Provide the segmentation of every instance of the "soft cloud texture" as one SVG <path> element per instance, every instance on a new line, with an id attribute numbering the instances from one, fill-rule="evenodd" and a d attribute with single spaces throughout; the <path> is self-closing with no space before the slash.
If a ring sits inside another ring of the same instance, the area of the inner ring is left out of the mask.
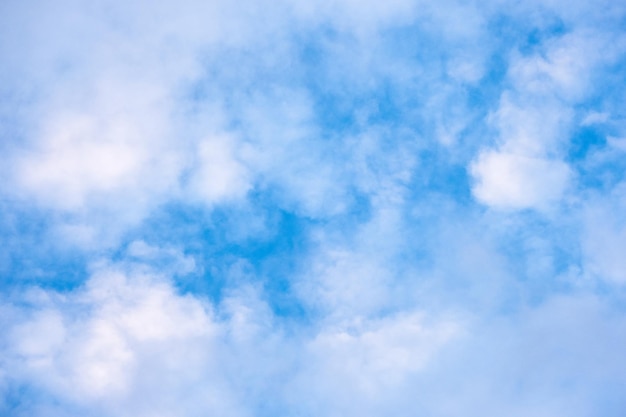
<path id="1" fill-rule="evenodd" d="M 543 208 L 549 204 L 559 200 L 568 184 L 571 174 L 567 165 L 563 162 L 512 154 L 495 152 L 481 154 L 471 171 L 479 179 L 473 190 L 477 199 L 491 206 L 502 208 Z"/>
<path id="2" fill-rule="evenodd" d="M 400 0 L 383 3 L 371 1 L 184 2 L 46 2 L 9 0 L 0 4 L 0 277 L 0 414 L 10 416 L 443 416 L 622 416 L 626 410 L 625 312 L 624 301 L 626 233 L 624 73 L 626 69 L 625 6 L 610 1 L 532 1 L 521 3 Z"/>

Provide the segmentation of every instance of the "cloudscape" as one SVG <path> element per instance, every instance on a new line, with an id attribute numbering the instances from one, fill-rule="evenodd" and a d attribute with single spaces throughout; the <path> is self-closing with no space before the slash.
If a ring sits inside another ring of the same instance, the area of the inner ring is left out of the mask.
<path id="1" fill-rule="evenodd" d="M 12 417 L 294 417 L 484 417 L 624 417 L 626 413 L 626 2 L 611 0 L 388 0 L 240 0 L 85 1 L 2 0 L 0 10 L 0 415 Z"/>

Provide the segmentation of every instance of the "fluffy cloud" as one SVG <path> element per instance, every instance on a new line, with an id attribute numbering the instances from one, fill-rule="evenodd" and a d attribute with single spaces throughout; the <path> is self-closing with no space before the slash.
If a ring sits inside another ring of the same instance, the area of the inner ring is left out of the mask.
<path id="1" fill-rule="evenodd" d="M 571 171 L 567 165 L 561 161 L 557 161 L 520 155 L 495 152 L 482 153 L 470 170 L 477 180 L 473 190 L 476 198 L 492 207 L 508 209 L 539 208 L 547 208 L 550 204 L 558 201 L 564 193 L 571 176 Z"/>
<path id="2" fill-rule="evenodd" d="M 459 332 L 459 326 L 452 321 L 429 322 L 419 313 L 352 323 L 348 328 L 336 327 L 322 328 L 311 337 L 287 337 L 273 325 L 276 319 L 253 288 L 239 288 L 224 299 L 217 311 L 209 303 L 191 295 L 179 295 L 168 279 L 138 266 L 100 265 L 82 288 L 69 293 L 31 290 L 3 308 L 16 320 L 9 324 L 3 337 L 3 368 L 10 376 L 9 383 L 29 386 L 32 394 L 43 399 L 34 404 L 19 396 L 5 406 L 17 413 L 51 413 L 58 416 L 70 409 L 90 415 L 193 415 L 200 413 L 220 413 L 228 416 L 249 415 L 257 402 L 268 401 L 263 395 L 271 395 L 278 405 L 298 408 L 290 396 L 299 396 L 310 389 L 333 395 L 336 389 L 326 385 L 327 378 L 341 376 L 347 384 L 359 383 L 358 391 L 375 393 L 382 386 L 386 391 L 404 383 L 406 376 L 425 368 L 440 345 L 447 343 Z M 272 387 L 286 389 L 285 395 L 272 391 Z M 47 402 L 49 395 L 57 400 Z"/>
<path id="3" fill-rule="evenodd" d="M 210 376 L 210 370 L 214 365 L 215 338 L 222 330 L 214 318 L 208 305 L 192 297 L 178 295 L 168 282 L 154 275 L 130 274 L 118 269 L 105 267 L 94 274 L 85 287 L 74 293 L 66 294 L 35 291 L 27 295 L 26 302 L 35 307 L 6 334 L 5 342 L 8 346 L 5 363 L 16 383 L 31 383 L 34 389 L 55 397 L 89 415 L 93 414 L 92 405 L 99 404 L 103 414 L 150 415 L 157 410 L 168 415 L 186 407 L 184 403 L 176 404 L 182 396 L 206 395 L 204 403 L 212 403 L 216 410 L 232 408 L 227 398 L 211 392 L 190 389 Z M 26 401 L 23 406 L 18 406 L 17 412 L 43 412 L 37 409 L 29 410 Z M 34 406 L 54 407 L 46 403 Z"/>

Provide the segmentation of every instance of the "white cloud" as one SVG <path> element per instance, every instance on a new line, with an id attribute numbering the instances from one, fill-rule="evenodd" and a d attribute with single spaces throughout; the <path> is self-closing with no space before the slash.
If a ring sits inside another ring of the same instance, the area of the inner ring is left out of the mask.
<path id="1" fill-rule="evenodd" d="M 395 401 L 406 396 L 409 391 L 414 400 L 417 393 L 411 391 L 409 381 L 439 358 L 437 356 L 444 346 L 454 343 L 461 336 L 462 328 L 458 322 L 443 319 L 439 320 L 427 319 L 418 313 L 408 313 L 402 315 L 355 323 L 348 327 L 336 328 L 331 327 L 321 332 L 307 344 L 303 352 L 303 367 L 289 387 L 288 401 L 296 412 L 311 412 L 316 414 L 349 416 L 378 415 L 390 410 L 396 410 Z"/>
<path id="2" fill-rule="evenodd" d="M 424 368 L 442 345 L 450 342 L 460 335 L 461 326 L 453 321 L 446 321 L 430 323 L 419 313 L 414 313 L 368 321 L 359 321 L 346 328 L 335 329 L 331 326 L 316 336 L 309 346 L 311 353 L 318 358 L 316 362 L 325 362 L 329 376 L 342 377 L 361 383 L 365 391 L 377 392 L 375 385 L 393 385 L 401 383 L 405 374 L 416 372 Z"/>
<path id="3" fill-rule="evenodd" d="M 339 161 L 350 156 L 345 155 L 342 143 L 320 141 L 319 132 L 314 123 L 313 104 L 307 93 L 299 90 L 282 89 L 272 90 L 263 94 L 256 95 L 241 106 L 245 119 L 244 131 L 248 141 L 241 146 L 241 159 L 255 175 L 261 187 L 273 187 L 276 191 L 275 198 L 280 205 L 303 215 L 315 218 L 330 216 L 344 212 L 350 199 L 347 189 L 346 170 Z"/>
<path id="4" fill-rule="evenodd" d="M 127 116 L 121 114 L 105 117 L 83 114 L 75 114 L 67 117 L 59 116 L 45 132 L 35 149 L 22 156 L 16 165 L 16 177 L 23 190 L 52 207 L 67 210 L 80 210 L 91 203 L 89 200 L 110 196 L 118 199 L 120 194 L 133 194 L 138 197 L 150 188 L 166 188 L 172 185 L 176 162 L 172 155 L 155 157 L 169 153 L 159 145 L 159 138 L 152 129 L 138 130 L 136 126 L 141 120 L 127 120 Z M 158 119 L 163 117 L 157 113 L 153 116 Z"/>
<path id="5" fill-rule="evenodd" d="M 605 396 L 610 388 L 623 385 L 626 362 L 618 352 L 626 336 L 623 329 L 624 319 L 623 315 L 609 308 L 598 298 L 574 295 L 565 297 L 556 297 L 539 306 L 521 311 L 514 315 L 480 323 L 473 327 L 463 342 L 449 350 L 450 355 L 436 364 L 435 372 L 412 381 L 415 390 L 421 390 L 428 413 L 436 415 L 465 416 L 480 416 L 486 413 L 519 416 L 585 416 L 608 413 L 618 415 L 625 404 L 621 401 L 608 406 Z M 610 358 L 609 362 L 598 358 Z M 448 401 L 452 395 L 455 401 Z"/>
<path id="6" fill-rule="evenodd" d="M 24 301 L 36 308 L 9 325 L 3 336 L 2 369 L 9 372 L 12 382 L 19 381 L 55 397 L 55 403 L 46 403 L 45 396 L 21 405 L 15 412 L 55 415 L 75 414 L 107 416 L 161 416 L 212 414 L 243 416 L 271 413 L 320 413 L 345 416 L 376 415 L 392 410 L 399 415 L 411 415 L 417 410 L 430 414 L 480 416 L 486 411 L 518 415 L 561 415 L 584 416 L 602 409 L 605 387 L 623 384 L 625 365 L 619 348 L 625 339 L 623 316 L 597 298 L 577 296 L 558 297 L 533 308 L 526 308 L 507 317 L 487 318 L 468 313 L 436 317 L 414 309 L 376 318 L 363 318 L 339 324 L 324 320 L 305 332 L 280 332 L 274 317 L 254 288 L 241 288 L 228 296 L 217 319 L 205 303 L 194 297 L 178 295 L 168 283 L 156 277 L 126 274 L 109 267 L 98 271 L 84 289 L 74 293 L 32 292 Z M 600 356 L 612 361 L 597 361 Z M 456 401 L 448 401 L 452 392 Z M 25 313 L 19 306 L 14 312 Z"/>
<path id="7" fill-rule="evenodd" d="M 500 152 L 488 151 L 481 154 L 471 167 L 471 172 L 475 179 L 475 183 L 472 190 L 476 198 L 483 203 L 498 209 L 544 209 L 559 201 L 566 189 L 572 175 L 571 171 L 565 162 Z"/>
<path id="8" fill-rule="evenodd" d="M 96 403 L 102 415 L 172 415 L 185 410 L 198 408 L 232 415 L 239 415 L 234 404 L 229 403 L 227 387 L 219 382 L 210 382 L 217 366 L 215 362 L 216 339 L 221 333 L 221 325 L 214 319 L 209 306 L 196 298 L 177 294 L 168 282 L 153 275 L 127 274 L 112 266 L 97 271 L 84 288 L 69 294 L 42 293 L 30 297 L 34 308 L 26 317 L 13 324 L 5 337 L 8 347 L 4 352 L 4 365 L 10 371 L 12 378 L 54 395 L 70 407 L 85 407 L 90 416 Z"/>
<path id="9" fill-rule="evenodd" d="M 609 36 L 601 30 L 577 26 L 566 34 L 556 35 L 543 41 L 529 54 L 514 52 L 511 56 L 506 78 L 511 82 L 511 88 L 502 93 L 498 109 L 490 117 L 490 121 L 497 129 L 496 149 L 481 151 L 469 168 L 477 181 L 473 191 L 475 197 L 484 204 L 502 208 L 541 208 L 555 202 L 562 196 L 571 175 L 570 169 L 563 160 L 568 138 L 572 130 L 574 107 L 594 91 L 594 83 L 597 71 L 615 62 L 623 49 L 623 40 L 613 43 Z M 583 125 L 597 122 L 606 117 L 592 112 L 584 121 Z"/>
<path id="10" fill-rule="evenodd" d="M 379 311 L 390 302 L 390 280 L 392 279 L 383 262 L 371 253 L 363 253 L 338 250 L 320 254 L 320 259 L 316 259 L 307 274 L 299 285 L 299 291 L 303 300 L 309 305 L 335 317 L 339 320 L 361 315 L 368 315 Z"/>
<path id="11" fill-rule="evenodd" d="M 402 213 L 395 206 L 404 200 L 406 190 L 391 181 L 379 183 L 373 171 L 362 175 L 364 189 L 372 195 L 371 217 L 357 228 L 348 236 L 321 228 L 315 231 L 315 245 L 303 261 L 303 266 L 299 275 L 293 278 L 298 296 L 306 306 L 322 316 L 337 322 L 350 321 L 360 317 L 375 317 L 383 312 L 394 308 L 412 296 L 408 294 L 401 294 L 404 280 L 399 280 L 395 256 L 406 240 L 399 232 L 403 227 Z"/>
<path id="12" fill-rule="evenodd" d="M 231 138 L 224 136 L 215 136 L 200 142 L 198 146 L 198 162 L 190 177 L 187 188 L 191 200 L 200 200 L 209 205 L 244 197 L 246 193 L 252 186 L 247 168 L 237 159 L 236 152 L 237 143 Z"/>
<path id="13" fill-rule="evenodd" d="M 237 157 L 233 143 L 207 106 L 202 107 L 206 114 L 195 111 L 187 90 L 204 75 L 201 62 L 212 46 L 235 42 L 236 32 L 249 44 L 262 37 L 241 20 L 257 21 L 221 2 L 172 4 L 167 2 L 144 9 L 139 1 L 117 6 L 100 1 L 88 7 L 68 0 L 49 11 L 60 26 L 52 28 L 54 20 L 36 12 L 37 3 L 28 8 L 9 7 L 2 20 L 14 20 L 23 23 L 7 25 L 0 46 L 9 63 L 1 75 L 11 96 L 29 96 L 28 102 L 20 108 L 20 119 L 25 127 L 3 155 L 4 193 L 49 210 L 57 220 L 51 226 L 54 235 L 82 248 L 95 248 L 115 245 L 122 233 L 140 222 L 163 202 L 189 195 L 210 206 L 243 197 L 251 186 L 249 176 Z M 5 38 L 23 46 L 19 52 Z M 190 178 L 189 189 L 180 182 Z"/>
<path id="14" fill-rule="evenodd" d="M 615 58 L 620 47 L 609 47 L 606 43 L 611 43 L 615 46 L 614 40 L 605 39 L 603 34 L 582 29 L 562 36 L 557 37 L 542 44 L 543 53 L 526 56 L 514 56 L 509 69 L 509 75 L 517 90 L 522 93 L 549 97 L 553 95 L 568 102 L 575 102 L 582 99 L 587 94 L 593 86 L 593 69 L 601 64 L 611 63 Z"/>
<path id="15" fill-rule="evenodd" d="M 563 143 L 567 138 L 568 128 L 572 118 L 572 111 L 555 100 L 532 97 L 512 97 L 509 93 L 505 93 L 501 98 L 498 109 L 490 118 L 498 130 L 497 142 L 504 151 L 523 154 L 529 156 L 558 155 L 563 147 Z"/>
<path id="16" fill-rule="evenodd" d="M 474 177 L 473 194 L 482 203 L 495 208 L 516 209 L 543 209 L 558 202 L 566 190 L 572 178 L 572 169 L 561 159 L 571 120 L 572 111 L 555 100 L 533 97 L 513 97 L 506 92 L 501 98 L 498 110 L 489 117 L 498 129 L 498 136 L 495 149 L 481 151 L 469 167 L 470 174 Z"/>

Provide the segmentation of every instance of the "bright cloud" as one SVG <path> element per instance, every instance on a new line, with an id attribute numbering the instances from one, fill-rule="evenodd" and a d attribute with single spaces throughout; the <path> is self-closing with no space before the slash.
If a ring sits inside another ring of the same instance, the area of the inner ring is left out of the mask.
<path id="1" fill-rule="evenodd" d="M 564 162 L 503 153 L 489 152 L 481 155 L 472 168 L 472 174 L 478 179 L 473 191 L 477 199 L 491 206 L 502 208 L 542 208 L 558 200 L 562 195 L 566 188 L 571 175 L 568 166 Z"/>

